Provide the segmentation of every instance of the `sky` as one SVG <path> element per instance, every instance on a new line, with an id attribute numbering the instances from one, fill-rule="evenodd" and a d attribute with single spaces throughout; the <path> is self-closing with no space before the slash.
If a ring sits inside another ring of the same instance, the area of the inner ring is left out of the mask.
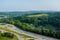
<path id="1" fill-rule="evenodd" d="M 60 0 L 0 0 L 0 11 L 28 11 L 31 10 L 29 11 L 34 10 L 53 10 L 60 11 Z"/>

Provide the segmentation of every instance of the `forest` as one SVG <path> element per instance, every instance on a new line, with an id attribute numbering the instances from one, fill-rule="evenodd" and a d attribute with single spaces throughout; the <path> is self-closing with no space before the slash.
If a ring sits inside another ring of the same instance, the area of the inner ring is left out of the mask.
<path id="1" fill-rule="evenodd" d="M 56 38 L 60 39 L 60 12 L 56 12 L 52 13 L 36 13 L 30 14 L 19 16 L 17 16 L 9 18 L 0 19 L 0 23 L 7 23 L 12 24 L 21 29 L 27 31 L 35 33 L 42 35 L 43 35 Z"/>

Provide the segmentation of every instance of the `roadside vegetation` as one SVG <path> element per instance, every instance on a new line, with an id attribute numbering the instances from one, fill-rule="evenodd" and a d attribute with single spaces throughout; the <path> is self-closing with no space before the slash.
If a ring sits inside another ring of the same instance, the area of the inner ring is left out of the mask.
<path id="1" fill-rule="evenodd" d="M 0 30 L 0 40 L 18 40 L 16 36 L 13 34 L 8 32 L 2 33 Z"/>

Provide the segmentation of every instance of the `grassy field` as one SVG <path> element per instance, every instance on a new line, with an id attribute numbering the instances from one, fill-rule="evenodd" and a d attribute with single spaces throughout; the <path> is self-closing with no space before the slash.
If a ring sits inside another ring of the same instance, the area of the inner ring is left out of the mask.
<path id="1" fill-rule="evenodd" d="M 38 14 L 36 15 L 30 15 L 26 17 L 37 17 L 48 16 L 48 14 Z"/>

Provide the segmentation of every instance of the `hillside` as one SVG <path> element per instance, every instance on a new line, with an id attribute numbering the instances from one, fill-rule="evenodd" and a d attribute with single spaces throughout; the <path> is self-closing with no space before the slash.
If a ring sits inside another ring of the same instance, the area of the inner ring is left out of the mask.
<path id="1" fill-rule="evenodd" d="M 17 16 L 10 18 L 6 19 L 8 18 L 4 19 L 1 19 L 0 22 L 5 23 L 13 24 L 19 28 L 23 30 L 32 32 L 43 35 L 56 38 L 60 38 L 60 12 L 47 12 L 43 13 L 44 12 L 40 13 L 37 13 L 29 14 L 21 16 Z"/>

